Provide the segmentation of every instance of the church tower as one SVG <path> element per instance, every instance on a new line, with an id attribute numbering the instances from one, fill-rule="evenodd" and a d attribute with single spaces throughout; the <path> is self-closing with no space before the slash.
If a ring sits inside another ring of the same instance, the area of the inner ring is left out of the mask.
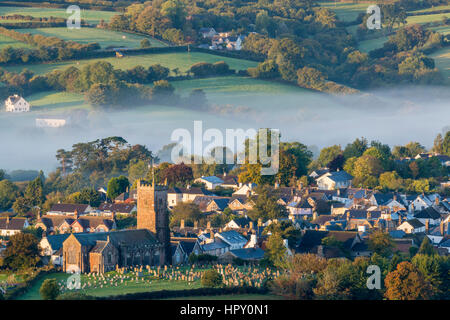
<path id="1" fill-rule="evenodd" d="M 140 180 L 137 184 L 137 229 L 147 229 L 153 233 L 163 246 L 163 249 L 160 255 L 160 265 L 171 264 L 170 239 L 170 234 L 167 201 L 167 187 L 163 186 L 157 186 L 154 181 L 150 184 Z"/>

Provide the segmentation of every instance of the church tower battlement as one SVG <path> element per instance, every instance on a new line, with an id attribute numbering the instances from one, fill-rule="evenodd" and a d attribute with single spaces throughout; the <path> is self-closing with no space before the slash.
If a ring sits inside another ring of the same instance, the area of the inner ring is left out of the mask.
<path id="1" fill-rule="evenodd" d="M 163 249 L 160 256 L 160 264 L 170 264 L 171 260 L 170 249 L 170 236 L 169 221 L 167 201 L 167 187 L 163 186 L 157 186 L 153 180 L 152 184 L 139 180 L 137 183 L 137 229 L 147 229 L 153 233 L 163 246 Z"/>

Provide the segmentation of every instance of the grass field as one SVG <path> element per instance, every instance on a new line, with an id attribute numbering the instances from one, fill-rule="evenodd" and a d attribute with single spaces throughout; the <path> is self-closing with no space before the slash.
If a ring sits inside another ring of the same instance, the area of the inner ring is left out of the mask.
<path id="1" fill-rule="evenodd" d="M 24 15 L 29 15 L 35 17 L 51 17 L 49 16 L 64 18 L 68 18 L 71 14 L 66 13 L 66 9 L 46 8 L 17 7 L 6 7 L 0 7 L 0 15 L 4 16 L 9 15 L 17 14 Z M 118 14 L 115 12 L 103 11 L 87 10 L 81 9 L 81 19 L 83 19 L 89 23 L 94 24 L 99 23 L 101 19 L 108 21 L 113 15 Z"/>
<path id="2" fill-rule="evenodd" d="M 323 7 L 327 8 L 334 11 L 339 19 L 342 21 L 354 21 L 360 13 L 365 13 L 370 4 L 368 3 L 344 3 L 324 2 L 318 3 Z"/>
<path id="3" fill-rule="evenodd" d="M 143 282 L 135 283 L 133 282 L 121 285 L 120 287 L 110 287 L 82 289 L 81 290 L 84 294 L 101 297 L 104 296 L 117 295 L 131 293 L 156 291 L 165 290 L 179 290 L 201 288 L 200 281 L 197 281 L 190 284 L 184 281 L 156 280 L 151 280 L 151 283 Z M 65 282 L 70 274 L 62 273 L 55 273 L 53 274 L 45 275 L 40 279 L 29 289 L 27 293 L 20 297 L 19 300 L 40 300 L 41 298 L 39 290 L 43 282 L 47 279 L 55 279 L 59 282 Z M 82 274 L 82 283 L 88 280 L 86 276 Z"/>
<path id="4" fill-rule="evenodd" d="M 413 11 L 409 11 L 411 12 L 418 13 L 427 12 L 431 12 L 443 10 L 450 10 L 450 5 L 444 5 L 440 6 L 437 6 L 425 9 Z"/>
<path id="5" fill-rule="evenodd" d="M 57 28 L 39 28 L 21 29 L 15 30 L 24 33 L 39 34 L 50 37 L 53 36 L 66 40 L 70 40 L 82 43 L 87 43 L 98 42 L 103 49 L 109 46 L 115 47 L 138 48 L 140 47 L 140 42 L 146 38 L 150 40 L 152 47 L 159 47 L 166 46 L 166 44 L 153 38 L 138 35 L 95 28 L 70 29 L 63 27 Z"/>
<path id="6" fill-rule="evenodd" d="M 450 34 L 450 26 L 441 26 L 437 27 L 434 27 L 428 28 L 436 32 L 438 32 L 444 35 Z"/>
<path id="7" fill-rule="evenodd" d="M 366 40 L 359 42 L 358 47 L 359 50 L 363 52 L 369 52 L 375 49 L 381 48 L 388 39 L 388 37 L 381 37 L 374 39 Z"/>
<path id="8" fill-rule="evenodd" d="M 443 17 L 450 17 L 450 13 L 442 13 L 440 14 L 433 14 L 425 15 L 413 16 L 409 16 L 407 19 L 407 24 L 422 24 L 432 22 L 441 22 Z"/>
<path id="9" fill-rule="evenodd" d="M 0 50 L 8 46 L 11 46 L 15 48 L 31 48 L 32 46 L 28 44 L 18 41 L 14 39 L 0 34 Z"/>
<path id="10" fill-rule="evenodd" d="M 88 59 L 76 61 L 69 61 L 45 64 L 31 64 L 24 66 L 12 66 L 5 68 L 10 71 L 19 72 L 26 68 L 32 71 L 36 74 L 42 74 L 59 69 L 64 69 L 70 66 L 75 66 L 79 68 L 90 63 L 101 60 L 110 62 L 115 68 L 124 69 L 129 69 L 135 66 L 140 65 L 147 67 L 154 64 L 160 64 L 171 69 L 178 68 L 182 71 L 186 71 L 194 64 L 198 62 L 208 62 L 213 63 L 219 61 L 225 61 L 232 69 L 241 70 L 256 66 L 257 62 L 239 59 L 224 57 L 211 54 L 196 52 L 186 53 L 188 52 L 182 52 L 178 53 L 172 53 L 150 54 L 135 56 L 126 56 L 123 58 L 118 58 L 112 57 L 108 58 Z"/>
<path id="11" fill-rule="evenodd" d="M 440 50 L 432 54 L 431 57 L 434 58 L 436 66 L 442 73 L 447 80 L 447 84 L 450 84 L 450 48 L 447 47 Z"/>

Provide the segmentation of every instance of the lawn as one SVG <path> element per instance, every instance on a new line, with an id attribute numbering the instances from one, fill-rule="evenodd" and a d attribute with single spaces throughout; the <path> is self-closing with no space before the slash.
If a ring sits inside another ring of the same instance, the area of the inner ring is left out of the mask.
<path id="1" fill-rule="evenodd" d="M 318 3 L 323 7 L 327 8 L 334 11 L 339 19 L 342 21 L 348 21 L 348 22 L 356 20 L 356 19 L 360 13 L 365 13 L 370 4 L 368 3 L 344 3 L 324 2 Z"/>
<path id="2" fill-rule="evenodd" d="M 34 94 L 26 97 L 26 98 L 30 103 L 32 107 L 32 111 L 41 113 L 50 114 L 55 112 L 66 111 L 73 109 L 88 109 L 92 108 L 84 101 L 84 96 L 80 94 L 66 92 L 48 91 Z"/>
<path id="3" fill-rule="evenodd" d="M 200 62 L 208 62 L 212 63 L 220 61 L 225 61 L 232 69 L 241 70 L 256 66 L 257 62 L 247 60 L 224 57 L 206 53 L 194 52 L 182 52 L 178 53 L 172 53 L 150 54 L 135 56 L 126 56 L 122 58 L 118 58 L 112 57 L 108 58 L 88 59 L 76 61 L 67 61 L 55 63 L 43 64 L 34 64 L 6 67 L 7 70 L 17 72 L 21 72 L 25 67 L 37 74 L 42 74 L 59 69 L 64 69 L 70 66 L 75 66 L 79 68 L 87 64 L 98 61 L 106 61 L 112 64 L 115 68 L 124 69 L 129 69 L 139 65 L 146 67 L 155 64 L 160 64 L 171 69 L 177 68 L 181 71 L 186 71 L 194 64 Z"/>
<path id="4" fill-rule="evenodd" d="M 6 7 L 0 6 L 0 15 L 4 16 L 17 14 L 24 15 L 29 15 L 35 17 L 51 17 L 49 16 L 64 18 L 68 18 L 71 14 L 66 13 L 66 9 L 47 8 L 27 7 Z M 81 9 L 81 18 L 88 22 L 88 23 L 95 24 L 99 23 L 101 19 L 108 21 L 114 15 L 118 12 L 103 11 L 89 10 Z"/>
<path id="5" fill-rule="evenodd" d="M 450 26 L 441 26 L 437 27 L 434 27 L 428 28 L 436 32 L 438 32 L 444 35 L 450 34 Z"/>
<path id="6" fill-rule="evenodd" d="M 34 47 L 30 45 L 6 36 L 1 34 L 0 35 L 0 50 L 8 46 L 11 46 L 15 48 L 29 48 Z"/>
<path id="7" fill-rule="evenodd" d="M 430 55 L 435 61 L 436 66 L 447 80 L 447 83 L 450 83 L 450 48 L 447 47 L 440 50 Z"/>
<path id="8" fill-rule="evenodd" d="M 430 8 L 413 11 L 409 11 L 415 13 L 432 12 L 443 10 L 450 10 L 450 5 L 444 5 L 440 6 L 435 6 Z"/>
<path id="9" fill-rule="evenodd" d="M 441 22 L 443 17 L 450 17 L 450 13 L 442 13 L 440 14 L 418 15 L 419 16 L 409 16 L 407 19 L 407 23 L 410 24 L 421 24 L 433 22 Z"/>
<path id="10" fill-rule="evenodd" d="M 63 27 L 56 28 L 39 28 L 21 29 L 15 30 L 24 33 L 39 34 L 50 37 L 53 36 L 66 40 L 71 40 L 80 43 L 87 43 L 98 42 L 102 48 L 111 47 L 139 48 L 142 40 L 146 38 L 150 40 L 152 47 L 159 47 L 166 46 L 166 44 L 150 37 L 102 29 L 93 28 L 70 29 Z"/>

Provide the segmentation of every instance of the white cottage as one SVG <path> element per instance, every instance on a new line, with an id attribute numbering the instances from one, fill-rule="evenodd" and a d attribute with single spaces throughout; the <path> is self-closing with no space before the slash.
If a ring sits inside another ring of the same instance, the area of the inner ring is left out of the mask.
<path id="1" fill-rule="evenodd" d="M 21 112 L 29 112 L 30 110 L 30 104 L 22 97 L 16 94 L 11 96 L 10 96 L 5 100 L 5 104 L 6 112 L 20 113 Z"/>

